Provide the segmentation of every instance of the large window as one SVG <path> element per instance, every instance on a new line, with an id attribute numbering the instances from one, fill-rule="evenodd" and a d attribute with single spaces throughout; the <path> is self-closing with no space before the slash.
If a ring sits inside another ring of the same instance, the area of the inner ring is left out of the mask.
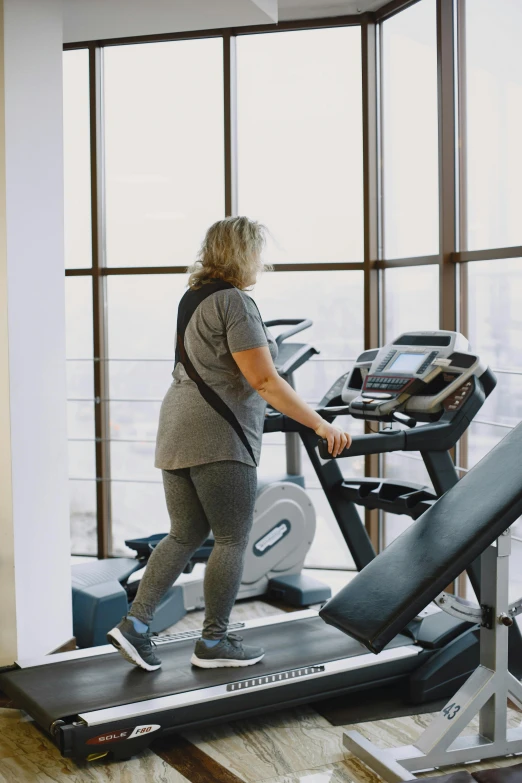
<path id="1" fill-rule="evenodd" d="M 92 296 L 91 279 L 87 277 L 71 277 L 66 280 L 66 335 L 68 418 L 71 532 L 73 554 L 97 554 L 96 476 L 94 441 L 93 361 Z"/>
<path id="2" fill-rule="evenodd" d="M 438 222 L 438 162 L 436 4 L 435 0 L 421 0 L 385 22 L 382 27 L 383 152 L 384 250 L 386 258 L 409 257 L 437 254 L 439 249 Z"/>
<path id="3" fill-rule="evenodd" d="M 91 175 L 90 142 L 89 82 L 89 60 L 88 49 L 64 51 L 63 73 L 64 111 L 64 195 L 65 213 L 64 217 L 65 257 L 66 268 L 86 268 L 92 266 L 91 241 L 91 194 L 90 179 Z"/>
<path id="4" fill-rule="evenodd" d="M 472 467 L 504 438 L 522 419 L 522 312 L 520 305 L 522 298 L 522 258 L 506 260 L 481 261 L 467 265 L 468 285 L 467 309 L 468 313 L 468 334 L 473 348 L 493 370 L 497 379 L 497 386 L 486 401 L 477 418 L 471 425 L 467 451 L 467 468 Z M 522 581 L 520 577 L 522 561 L 522 520 L 512 527 L 514 563 L 519 567 L 511 569 L 511 587 L 514 599 L 519 598 L 522 591 Z"/>
<path id="5" fill-rule="evenodd" d="M 223 86 L 223 47 L 221 38 L 115 47 L 108 47 L 104 52 L 104 82 L 106 205 L 106 248 L 108 265 L 122 267 L 187 265 L 194 257 L 205 228 L 224 215 Z"/>
<path id="6" fill-rule="evenodd" d="M 93 389 L 93 321 L 92 278 L 88 276 L 66 278 L 66 314 L 67 404 L 68 424 L 70 513 L 72 550 L 74 554 L 88 555 L 97 554 L 96 472 L 94 442 L 95 435 Z M 64 187 L 65 205 L 64 218 L 65 264 L 70 270 L 92 267 L 89 106 L 89 58 L 87 49 L 64 52 Z"/>
<path id="7" fill-rule="evenodd" d="M 72 527 L 75 553 L 125 553 L 125 538 L 169 528 L 160 475 L 153 464 L 160 403 L 171 380 L 176 309 L 187 279 L 183 269 L 193 261 L 208 225 L 227 214 L 245 214 L 266 224 L 270 235 L 264 258 L 276 268 L 262 277 L 252 293 L 264 318 L 313 318 L 313 328 L 294 339 L 312 343 L 321 352 L 296 372 L 297 389 L 307 401 L 315 404 L 368 344 L 391 340 L 403 331 L 459 328 L 496 372 L 498 384 L 456 451 L 461 476 L 521 420 L 522 367 L 520 360 L 522 261 L 520 230 L 522 154 L 518 138 L 522 115 L 522 11 L 517 0 L 504 0 L 492 13 L 492 0 L 468 0 L 458 3 L 416 0 L 397 13 L 375 15 L 377 58 L 371 61 L 373 28 L 364 28 L 369 17 L 328 21 L 329 28 L 300 23 L 285 31 L 216 30 L 213 35 L 114 46 L 103 44 L 64 53 L 64 96 L 69 429 Z M 318 517 L 318 531 L 307 565 L 346 568 L 353 564 L 309 461 L 303 453 L 303 471 Z M 379 469 L 388 477 L 430 484 L 419 454 L 382 456 Z M 284 435 L 264 436 L 261 474 L 282 474 L 285 468 Z M 378 539 L 386 546 L 411 522 L 409 518 L 381 514 Z M 375 474 L 376 464 L 358 457 L 340 464 L 347 475 Z M 446 188 L 455 183 L 455 212 L 449 215 L 452 199 L 439 200 L 441 174 Z M 348 420 L 343 424 L 354 434 L 363 433 L 361 421 Z M 374 513 L 365 516 L 377 541 Z M 98 171 L 91 171 L 91 151 L 96 151 Z"/>
<path id="8" fill-rule="evenodd" d="M 522 210 L 522 195 L 520 185 L 522 178 L 522 146 L 520 142 L 520 130 L 522 123 L 522 49 L 520 45 L 522 26 L 522 6 L 518 0 L 506 0 L 493 6 L 490 0 L 472 0 L 465 5 L 465 59 L 466 93 L 465 97 L 467 138 L 466 151 L 467 199 L 467 250 L 522 245 L 522 228 L 520 217 Z"/>
<path id="9" fill-rule="evenodd" d="M 361 48 L 359 27 L 241 36 L 237 40 L 238 86 L 238 176 L 239 212 L 260 220 L 267 225 L 271 233 L 268 255 L 269 261 L 289 263 L 363 261 Z"/>

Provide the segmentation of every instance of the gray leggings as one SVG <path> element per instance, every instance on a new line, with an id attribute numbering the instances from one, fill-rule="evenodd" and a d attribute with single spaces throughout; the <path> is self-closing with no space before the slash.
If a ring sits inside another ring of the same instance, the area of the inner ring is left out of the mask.
<path id="1" fill-rule="evenodd" d="M 173 471 L 162 471 L 167 506 L 171 522 L 171 531 L 153 551 L 138 589 L 130 614 L 149 626 L 157 605 L 166 591 L 180 575 L 191 556 L 213 530 L 215 544 L 206 567 L 204 582 L 205 616 L 203 638 L 220 639 L 226 635 L 230 612 L 235 601 L 242 577 L 244 556 L 252 525 L 257 486 L 257 472 L 255 467 L 236 461 L 221 461 Z"/>

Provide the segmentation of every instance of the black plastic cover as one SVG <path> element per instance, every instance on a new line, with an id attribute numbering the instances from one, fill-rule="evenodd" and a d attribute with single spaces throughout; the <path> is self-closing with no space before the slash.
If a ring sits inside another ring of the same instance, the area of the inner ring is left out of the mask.
<path id="1" fill-rule="evenodd" d="M 406 334 L 394 341 L 393 345 L 400 346 L 449 346 L 451 341 L 450 336 L 440 335 Z"/>
<path id="2" fill-rule="evenodd" d="M 473 366 L 477 360 L 477 356 L 470 354 L 466 354 L 455 352 L 448 357 L 451 361 L 451 366 L 456 367 L 465 368 L 469 368 Z"/>
<path id="3" fill-rule="evenodd" d="M 379 353 L 379 349 L 371 349 L 364 352 L 357 357 L 357 362 L 373 362 Z"/>

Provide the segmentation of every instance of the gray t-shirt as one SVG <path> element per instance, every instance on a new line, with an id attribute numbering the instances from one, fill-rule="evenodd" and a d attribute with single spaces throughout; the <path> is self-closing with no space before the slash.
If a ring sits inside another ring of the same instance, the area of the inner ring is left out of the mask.
<path id="1" fill-rule="evenodd" d="M 186 329 L 184 342 L 188 357 L 205 383 L 218 394 L 233 412 L 243 429 L 258 463 L 260 454 L 266 403 L 244 378 L 232 356 L 236 352 L 268 346 L 273 359 L 277 357 L 277 346 L 273 337 L 265 327 L 255 303 L 247 294 L 235 287 L 215 292 L 200 303 L 191 318 Z M 252 459 L 233 427 L 204 400 L 196 384 L 188 377 L 182 364 L 178 362 L 173 371 L 173 381 L 162 403 L 157 438 L 155 464 L 157 468 L 171 470 L 224 460 L 234 460 L 253 465 Z"/>

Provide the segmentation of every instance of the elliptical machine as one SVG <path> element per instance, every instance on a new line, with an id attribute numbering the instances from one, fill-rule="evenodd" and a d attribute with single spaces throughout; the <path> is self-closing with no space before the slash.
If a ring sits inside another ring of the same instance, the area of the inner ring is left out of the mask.
<path id="1" fill-rule="evenodd" d="M 303 607 L 324 602 L 332 596 L 330 588 L 318 581 L 301 573 L 316 531 L 316 516 L 314 507 L 306 491 L 302 472 L 300 438 L 297 432 L 285 432 L 286 472 L 281 476 L 260 479 L 252 529 L 245 557 L 245 563 L 238 599 L 267 595 L 273 600 L 296 607 Z M 166 534 L 158 534 L 143 538 L 127 540 L 125 544 L 136 552 L 136 558 L 116 558 L 72 565 L 73 628 L 79 647 L 99 646 L 106 643 L 106 634 L 129 610 L 137 591 L 142 573 L 154 548 Z M 188 612 L 204 607 L 203 586 L 205 565 L 212 551 L 214 541 L 211 536 L 195 554 L 176 583 L 170 587 L 157 608 L 151 627 L 152 633 L 158 633 L 175 624 Z M 279 350 L 276 365 L 279 374 L 295 389 L 294 372 L 319 351 L 308 343 L 288 342 L 290 338 L 313 325 L 311 319 L 277 319 L 265 322 L 268 328 L 287 327 L 275 337 Z"/>

